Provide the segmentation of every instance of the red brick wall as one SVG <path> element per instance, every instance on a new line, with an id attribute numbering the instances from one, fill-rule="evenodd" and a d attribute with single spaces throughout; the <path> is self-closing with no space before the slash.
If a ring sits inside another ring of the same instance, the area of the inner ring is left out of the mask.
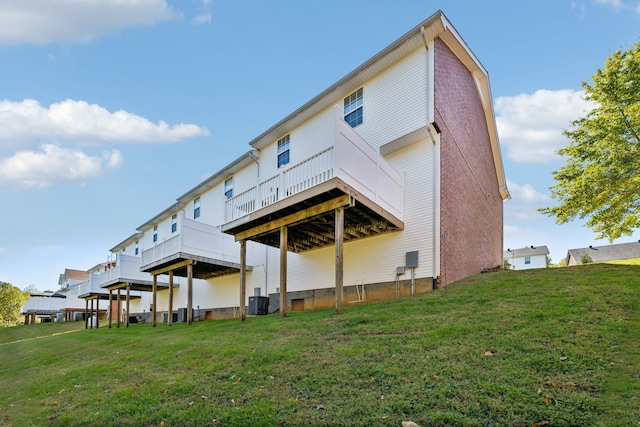
<path id="1" fill-rule="evenodd" d="M 440 287 L 467 276 L 479 273 L 482 269 L 502 265 L 503 220 L 502 199 L 500 195 L 483 108 L 472 75 L 440 39 L 435 39 L 435 122 L 441 133 L 441 262 L 441 274 Z"/>

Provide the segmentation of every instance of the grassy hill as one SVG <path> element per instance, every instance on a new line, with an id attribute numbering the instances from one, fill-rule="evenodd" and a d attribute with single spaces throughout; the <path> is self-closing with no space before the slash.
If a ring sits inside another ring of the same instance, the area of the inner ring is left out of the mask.
<path id="1" fill-rule="evenodd" d="M 127 329 L 84 330 L 82 323 L 46 324 L 0 329 L 0 425 L 17 426 L 135 425 L 194 426 L 286 426 L 333 425 L 400 426 L 402 421 L 411 420 L 422 426 L 632 426 L 640 422 L 640 266 L 594 264 L 578 267 L 485 274 L 472 277 L 437 292 L 379 303 L 348 306 L 342 316 L 329 310 L 291 314 L 283 320 L 275 315 L 238 320 L 167 325 L 132 325 Z"/>

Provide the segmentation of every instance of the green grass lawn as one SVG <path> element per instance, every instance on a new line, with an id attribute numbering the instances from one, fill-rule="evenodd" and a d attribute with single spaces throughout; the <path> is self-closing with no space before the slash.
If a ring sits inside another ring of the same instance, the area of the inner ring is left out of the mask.
<path id="1" fill-rule="evenodd" d="M 432 293 L 378 303 L 348 306 L 342 316 L 328 310 L 290 314 L 284 320 L 274 315 L 239 320 L 199 322 L 190 325 L 138 325 L 117 329 L 84 330 L 54 335 L 83 327 L 82 323 L 24 326 L 0 329 L 0 425 L 17 426 L 154 426 L 311 426 L 400 426 L 402 421 L 411 420 L 422 426 L 637 426 L 640 420 L 640 266 L 592 264 L 568 268 L 503 272 L 478 275 Z"/>

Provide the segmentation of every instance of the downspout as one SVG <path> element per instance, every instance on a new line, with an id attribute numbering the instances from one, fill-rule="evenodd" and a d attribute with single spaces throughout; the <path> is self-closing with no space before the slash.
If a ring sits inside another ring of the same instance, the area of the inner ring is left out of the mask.
<path id="1" fill-rule="evenodd" d="M 440 243 L 440 154 L 440 131 L 435 122 L 435 58 L 434 39 L 440 32 L 444 31 L 444 26 L 435 25 L 427 29 L 421 27 L 420 32 L 427 54 L 427 75 L 425 76 L 426 86 L 426 99 L 428 115 L 427 120 L 428 125 L 427 130 L 431 141 L 434 147 L 433 162 L 432 166 L 433 170 L 433 184 L 434 188 L 433 195 L 433 280 L 433 288 L 437 288 L 437 281 L 441 276 L 440 267 L 441 252 Z"/>

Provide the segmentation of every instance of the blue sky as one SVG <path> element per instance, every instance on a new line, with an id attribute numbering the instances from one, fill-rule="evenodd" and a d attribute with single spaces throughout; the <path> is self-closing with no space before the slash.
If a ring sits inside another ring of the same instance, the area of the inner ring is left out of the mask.
<path id="1" fill-rule="evenodd" d="M 136 228 L 175 202 L 176 198 L 248 150 L 248 142 L 441 8 L 489 72 L 506 175 L 513 199 L 504 203 L 505 249 L 547 244 L 555 263 L 565 256 L 567 249 L 605 243 L 580 221 L 561 226 L 536 211 L 550 204 L 551 173 L 563 164 L 554 151 L 567 143 L 560 132 L 589 107 L 582 101 L 580 81 L 588 80 L 611 52 L 640 42 L 640 0 L 525 1 L 337 0 L 186 0 L 34 0 L 28 1 L 0 1 L 0 220 L 0 278 L 22 289 L 32 284 L 41 290 L 56 289 L 59 274 L 66 268 L 86 270 L 107 259 L 109 249 L 134 233 Z M 639 232 L 618 242 L 638 240 Z"/>

